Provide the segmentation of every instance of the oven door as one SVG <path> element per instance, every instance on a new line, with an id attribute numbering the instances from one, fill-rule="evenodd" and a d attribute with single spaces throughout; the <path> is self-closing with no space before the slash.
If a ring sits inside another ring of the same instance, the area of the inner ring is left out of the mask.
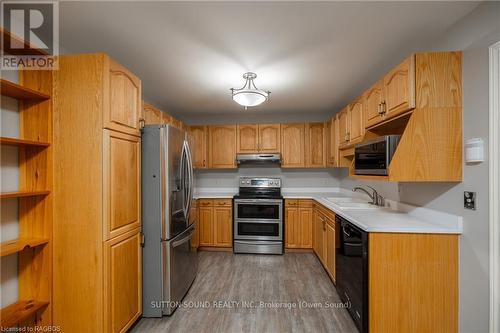
<path id="1" fill-rule="evenodd" d="M 281 241 L 283 238 L 283 227 L 282 220 L 283 200 L 273 199 L 236 199 L 234 202 L 234 238 L 242 240 L 276 240 Z"/>

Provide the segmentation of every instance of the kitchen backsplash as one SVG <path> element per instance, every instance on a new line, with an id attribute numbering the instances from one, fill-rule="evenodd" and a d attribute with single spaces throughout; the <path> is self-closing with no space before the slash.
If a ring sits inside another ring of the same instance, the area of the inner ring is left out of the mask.
<path id="1" fill-rule="evenodd" d="M 243 167 L 233 170 L 195 170 L 195 186 L 198 188 L 225 188 L 238 187 L 238 178 L 244 176 L 277 177 L 281 178 L 283 187 L 339 187 L 339 171 L 334 169 L 283 169 L 276 167 Z"/>

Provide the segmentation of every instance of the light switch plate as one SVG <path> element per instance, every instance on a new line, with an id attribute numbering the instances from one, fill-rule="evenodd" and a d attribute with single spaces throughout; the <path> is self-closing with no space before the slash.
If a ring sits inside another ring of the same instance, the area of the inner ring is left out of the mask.
<path id="1" fill-rule="evenodd" d="M 476 192 L 464 191 L 464 208 L 474 210 L 476 209 Z"/>

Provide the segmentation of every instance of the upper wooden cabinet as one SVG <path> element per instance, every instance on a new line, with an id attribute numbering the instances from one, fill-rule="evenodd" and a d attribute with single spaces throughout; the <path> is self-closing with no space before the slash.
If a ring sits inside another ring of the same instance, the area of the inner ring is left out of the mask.
<path id="1" fill-rule="evenodd" d="M 383 91 L 384 97 L 382 103 L 382 108 L 381 112 L 387 119 L 412 109 L 415 108 L 415 54 L 406 59 L 384 76 L 383 81 L 384 90 Z"/>
<path id="2" fill-rule="evenodd" d="M 290 168 L 305 167 L 305 156 L 304 152 L 305 140 L 305 123 L 296 123 L 294 124 L 281 124 L 281 144 L 282 162 L 281 166 L 284 168 Z"/>
<path id="3" fill-rule="evenodd" d="M 232 168 L 236 168 L 236 164 L 235 160 L 236 156 L 237 134 L 237 130 L 236 125 L 214 125 L 209 127 L 209 168 L 223 168 L 227 169 Z"/>
<path id="4" fill-rule="evenodd" d="M 142 109 L 141 106 L 142 101 L 141 96 L 141 80 L 124 67 L 107 57 L 106 58 L 106 63 L 109 67 L 109 106 L 104 113 L 104 127 L 107 128 L 135 135 L 140 135 L 140 121 Z"/>
<path id="5" fill-rule="evenodd" d="M 339 138 L 339 147 L 341 147 L 345 146 L 349 144 L 349 138 L 348 136 L 350 123 L 349 125 L 349 113 L 348 106 L 338 113 Z"/>
<path id="6" fill-rule="evenodd" d="M 142 116 L 145 125 L 154 124 L 162 124 L 162 114 L 163 112 L 152 105 L 147 103 L 143 103 L 143 116 Z"/>
<path id="7" fill-rule="evenodd" d="M 325 125 L 322 121 L 321 123 L 306 123 L 306 139 L 305 152 L 306 162 L 305 167 L 317 167 L 321 168 L 326 166 L 325 141 Z"/>
<path id="8" fill-rule="evenodd" d="M 246 125 L 237 125 L 237 153 L 257 153 L 259 149 L 259 145 L 258 124 L 248 124 Z"/>
<path id="9" fill-rule="evenodd" d="M 280 128 L 280 124 L 259 124 L 259 152 L 264 153 L 279 153 L 281 149 L 281 141 Z"/>
<path id="10" fill-rule="evenodd" d="M 379 80 L 369 89 L 365 92 L 364 97 L 365 119 L 365 127 L 369 127 L 380 122 L 382 112 L 383 90 L 383 80 Z"/>
<path id="11" fill-rule="evenodd" d="M 363 119 L 364 119 L 363 115 L 364 111 L 363 106 L 363 98 L 361 97 L 355 101 L 348 106 L 348 134 L 349 144 L 354 144 L 362 141 L 365 132 L 365 128 Z"/>
<path id="12" fill-rule="evenodd" d="M 281 137 L 280 134 L 280 124 L 246 124 L 237 126 L 237 149 L 238 153 L 280 153 L 280 148 Z"/>
<path id="13" fill-rule="evenodd" d="M 188 139 L 190 146 L 192 154 L 193 163 L 193 167 L 197 169 L 204 168 L 208 168 L 208 158 L 207 154 L 208 150 L 208 126 L 189 126 L 188 129 Z"/>

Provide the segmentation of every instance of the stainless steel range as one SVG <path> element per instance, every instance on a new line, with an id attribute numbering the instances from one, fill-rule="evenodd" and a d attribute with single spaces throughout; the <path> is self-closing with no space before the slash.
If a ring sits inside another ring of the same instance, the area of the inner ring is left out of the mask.
<path id="1" fill-rule="evenodd" d="M 239 194 L 234 196 L 234 203 L 233 224 L 234 236 L 233 253 L 239 253 L 272 254 L 283 254 L 284 249 L 283 198 L 281 194 L 281 179 L 277 178 L 263 178 L 241 177 L 239 183 Z"/>

